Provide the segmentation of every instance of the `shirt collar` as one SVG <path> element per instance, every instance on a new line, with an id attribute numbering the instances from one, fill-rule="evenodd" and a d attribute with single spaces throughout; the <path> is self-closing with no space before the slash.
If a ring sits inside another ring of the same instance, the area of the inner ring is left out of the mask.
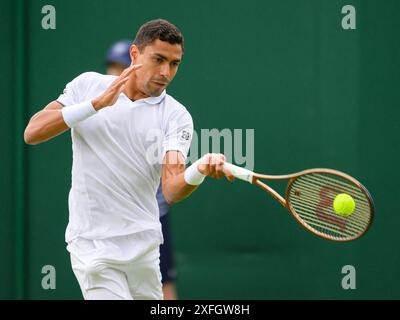
<path id="1" fill-rule="evenodd" d="M 166 94 L 166 90 L 162 90 L 164 91 L 159 95 L 161 96 L 153 97 L 149 97 L 137 100 L 134 102 L 138 101 L 142 101 L 145 102 L 149 104 L 158 104 L 165 98 Z"/>

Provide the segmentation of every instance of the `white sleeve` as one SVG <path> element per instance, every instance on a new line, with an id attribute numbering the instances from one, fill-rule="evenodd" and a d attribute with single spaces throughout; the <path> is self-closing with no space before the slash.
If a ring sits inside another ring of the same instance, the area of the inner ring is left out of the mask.
<path id="1" fill-rule="evenodd" d="M 163 144 L 163 148 L 162 157 L 163 159 L 168 150 L 169 151 L 173 150 L 181 152 L 186 161 L 193 135 L 193 123 L 192 118 L 188 111 L 183 108 L 176 111 L 172 113 L 167 122 Z"/>
<path id="2" fill-rule="evenodd" d="M 83 73 L 75 78 L 70 82 L 67 84 L 63 91 L 63 92 L 56 100 L 65 106 L 68 106 L 76 104 L 82 102 L 83 93 L 86 92 L 87 84 L 85 80 L 87 80 L 87 77 L 89 73 Z"/>

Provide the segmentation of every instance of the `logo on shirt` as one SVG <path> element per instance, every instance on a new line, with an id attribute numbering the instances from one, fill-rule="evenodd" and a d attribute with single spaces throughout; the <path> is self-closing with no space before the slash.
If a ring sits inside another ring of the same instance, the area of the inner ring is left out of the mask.
<path id="1" fill-rule="evenodd" d="M 180 139 L 185 141 L 189 141 L 190 137 L 190 132 L 189 132 L 185 130 L 183 130 L 181 135 L 180 138 Z"/>

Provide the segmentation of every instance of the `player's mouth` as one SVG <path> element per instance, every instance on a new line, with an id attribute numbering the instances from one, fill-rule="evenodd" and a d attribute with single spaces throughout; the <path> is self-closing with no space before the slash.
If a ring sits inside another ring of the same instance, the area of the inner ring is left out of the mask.
<path id="1" fill-rule="evenodd" d="M 156 81 L 152 81 L 152 82 L 161 87 L 165 86 L 169 83 L 164 82 Z"/>

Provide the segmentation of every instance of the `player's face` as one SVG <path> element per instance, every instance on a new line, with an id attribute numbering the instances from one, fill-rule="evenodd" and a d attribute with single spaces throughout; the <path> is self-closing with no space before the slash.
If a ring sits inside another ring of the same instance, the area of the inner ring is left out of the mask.
<path id="1" fill-rule="evenodd" d="M 171 44 L 157 39 L 151 44 L 145 47 L 142 53 L 138 53 L 135 64 L 144 64 L 141 68 L 136 71 L 136 81 L 138 88 L 148 96 L 159 96 L 162 92 L 174 78 L 178 70 L 179 65 L 181 61 L 183 52 L 180 44 Z"/>

